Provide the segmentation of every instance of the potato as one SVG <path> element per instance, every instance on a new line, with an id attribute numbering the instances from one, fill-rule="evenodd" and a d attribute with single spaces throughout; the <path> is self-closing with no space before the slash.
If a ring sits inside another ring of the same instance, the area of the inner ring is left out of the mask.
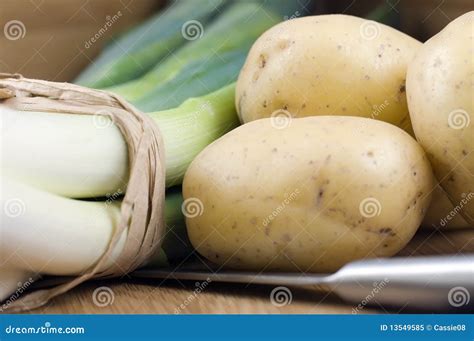
<path id="1" fill-rule="evenodd" d="M 429 204 L 434 178 L 428 161 L 421 147 L 407 133 L 392 125 L 371 119 L 352 117 L 322 116 L 294 119 L 283 130 L 271 119 L 261 119 L 241 126 L 216 141 L 199 154 L 187 171 L 183 185 L 185 203 L 194 203 L 195 208 L 186 220 L 190 240 L 199 253 L 215 263 L 236 268 L 290 270 L 319 272 L 334 271 L 347 262 L 365 257 L 388 256 L 394 255 L 409 241 L 419 226 Z"/>
<path id="2" fill-rule="evenodd" d="M 409 109 L 416 137 L 425 150 L 432 164 L 436 176 L 444 190 L 448 193 L 453 205 L 458 208 L 466 221 L 472 225 L 474 221 L 474 59 L 474 44 L 473 40 L 474 20 L 474 12 L 470 12 L 453 21 L 443 30 L 425 43 L 409 66 L 407 76 L 407 85 Z"/>
<path id="3" fill-rule="evenodd" d="M 248 122 L 273 115 L 284 115 L 298 117 L 321 115 L 334 115 L 371 117 L 394 124 L 412 133 L 406 101 L 405 82 L 407 65 L 413 58 L 415 53 L 422 44 L 414 39 L 388 26 L 356 17 L 344 15 L 320 15 L 289 20 L 275 26 L 263 34 L 253 45 L 238 79 L 236 93 L 236 105 L 241 122 Z"/>
<path id="4" fill-rule="evenodd" d="M 449 229 L 461 229 L 473 227 L 472 224 L 467 223 L 465 219 L 459 214 L 459 208 L 455 208 L 445 192 L 438 184 L 433 190 L 431 203 L 422 222 L 422 227 L 428 229 L 440 229 L 444 230 Z"/>

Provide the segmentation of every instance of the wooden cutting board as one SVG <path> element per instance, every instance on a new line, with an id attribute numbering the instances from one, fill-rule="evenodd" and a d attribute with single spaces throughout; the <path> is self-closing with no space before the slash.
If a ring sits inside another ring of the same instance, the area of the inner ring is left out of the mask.
<path id="1" fill-rule="evenodd" d="M 143 314 L 173 314 L 178 312 L 184 314 L 330 314 L 351 314 L 353 307 L 344 303 L 335 296 L 319 293 L 309 290 L 291 288 L 292 300 L 287 304 L 280 306 L 275 305 L 269 298 L 274 287 L 269 286 L 243 285 L 232 285 L 220 283 L 211 283 L 202 292 L 195 294 L 196 286 L 195 282 L 148 280 L 115 280 L 86 283 L 51 302 L 46 306 L 31 313 L 50 314 L 74 313 Z M 434 231 L 420 231 L 406 248 L 399 253 L 400 256 L 432 255 L 443 254 L 474 253 L 474 229 L 444 232 Z M 381 307 L 378 308 L 363 308 L 358 314 L 375 313 L 398 313 L 398 311 L 387 311 Z M 111 302 L 105 305 L 98 303 L 98 294 L 103 291 L 104 302 Z"/>

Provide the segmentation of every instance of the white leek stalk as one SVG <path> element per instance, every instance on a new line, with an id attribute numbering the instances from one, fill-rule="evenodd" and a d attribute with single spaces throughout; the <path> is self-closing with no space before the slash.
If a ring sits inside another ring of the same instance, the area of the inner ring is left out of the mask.
<path id="1" fill-rule="evenodd" d="M 126 145 L 120 131 L 108 118 L 98 115 L 93 116 L 64 114 L 15 111 L 0 105 L 0 118 L 3 124 L 1 137 L 2 147 L 2 170 L 10 177 L 60 195 L 75 198 L 86 198 L 110 195 L 117 192 L 125 192 L 128 179 L 128 158 Z M 189 163 L 203 148 L 238 124 L 238 120 L 234 107 L 234 84 L 205 96 L 189 99 L 177 108 L 149 114 L 157 123 L 163 136 L 165 146 L 167 185 L 179 184 Z"/>
<path id="2" fill-rule="evenodd" d="M 105 251 L 117 226 L 120 215 L 120 201 L 114 201 L 112 197 L 105 201 L 87 201 L 68 199 L 18 182 L 3 176 L 1 180 L 0 196 L 1 214 L 0 237 L 0 302 L 18 289 L 18 283 L 26 283 L 42 274 L 55 275 L 78 275 L 93 266 Z M 170 261 L 179 261 L 191 253 L 193 249 L 187 239 L 181 206 L 183 201 L 180 191 L 172 188 L 167 195 L 165 203 L 165 232 L 163 244 L 148 260 L 148 264 L 158 267 L 168 265 Z M 107 267 L 114 261 L 123 248 L 126 235 L 125 231 L 115 248 L 110 259 L 103 267 Z"/>
<path id="3" fill-rule="evenodd" d="M 106 249 L 116 226 L 120 215 L 118 203 L 96 202 L 68 199 L 12 180 L 6 177 L 2 177 L 2 184 L 0 202 L 2 209 L 1 214 L 0 239 L 0 302 L 16 288 L 18 282 L 24 283 L 31 277 L 35 277 L 39 274 L 62 275 L 77 275 L 94 265 Z M 123 248 L 126 235 L 126 230 L 116 246 L 106 266 L 110 265 L 117 257 Z"/>

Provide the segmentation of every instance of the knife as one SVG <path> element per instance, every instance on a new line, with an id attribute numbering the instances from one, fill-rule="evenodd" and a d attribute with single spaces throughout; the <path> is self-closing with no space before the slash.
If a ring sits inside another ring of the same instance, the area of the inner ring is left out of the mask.
<path id="1" fill-rule="evenodd" d="M 448 256 L 440 256 L 397 258 L 382 258 L 356 261 L 349 263 L 333 274 L 289 273 L 263 273 L 236 271 L 208 271 L 176 269 L 143 269 L 133 272 L 130 276 L 138 278 L 146 278 L 169 279 L 226 282 L 309 288 L 324 292 L 330 292 L 334 293 L 344 300 L 357 305 L 380 305 L 378 306 L 444 311 L 474 311 L 474 255 L 452 255 Z"/>

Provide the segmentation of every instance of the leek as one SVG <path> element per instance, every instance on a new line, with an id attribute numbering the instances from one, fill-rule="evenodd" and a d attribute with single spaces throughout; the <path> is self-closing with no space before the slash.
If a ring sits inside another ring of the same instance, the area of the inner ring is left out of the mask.
<path id="1" fill-rule="evenodd" d="M 142 75 L 187 41 L 182 34 L 182 26 L 191 20 L 196 20 L 203 24 L 207 23 L 229 0 L 199 0 L 199 5 L 195 6 L 197 1 L 177 0 L 156 15 L 109 43 L 99 57 L 90 64 L 76 79 L 75 83 L 85 86 L 99 88 L 106 87 L 132 80 Z"/>
<path id="2" fill-rule="evenodd" d="M 31 278 L 37 278 L 38 274 L 47 275 L 72 276 L 80 274 L 92 267 L 105 252 L 120 218 L 120 201 L 90 201 L 76 200 L 62 197 L 13 180 L 7 177 L 1 176 L 2 189 L 0 203 L 3 210 L 1 211 L 0 240 L 0 302 L 5 299 L 18 288 L 18 283 L 24 283 Z M 165 216 L 166 232 L 163 245 L 150 259 L 149 264 L 155 266 L 165 266 L 170 261 L 179 259 L 185 251 L 190 253 L 192 249 L 187 239 L 183 216 L 181 210 L 182 197 L 179 190 L 168 192 L 165 207 Z M 124 246 L 128 231 L 124 231 L 113 251 L 104 268 L 112 264 L 118 257 Z"/>
<path id="3" fill-rule="evenodd" d="M 128 160 L 127 147 L 119 130 L 107 117 L 36 112 L 25 112 L 12 110 L 5 106 L 0 106 L 0 115 L 2 122 L 2 144 L 3 160 L 2 169 L 7 176 L 53 193 L 72 198 L 85 198 L 100 197 L 119 192 L 124 193 L 128 179 Z M 233 84 L 202 97 L 189 99 L 177 108 L 149 114 L 160 128 L 164 142 L 166 158 L 166 186 L 180 184 L 188 165 L 203 148 L 239 124 L 234 105 L 235 86 Z"/>
<path id="4" fill-rule="evenodd" d="M 229 52 L 200 59 L 190 63 L 184 68 L 181 73 L 166 83 L 166 85 L 150 93 L 134 103 L 135 106 L 145 112 L 156 110 L 163 110 L 177 106 L 189 97 L 200 96 L 213 91 L 233 82 L 235 82 L 247 55 L 248 49 L 244 48 Z"/>
<path id="5" fill-rule="evenodd" d="M 147 95 L 152 96 L 186 69 L 186 66 L 200 59 L 205 60 L 217 55 L 231 51 L 242 50 L 248 51 L 253 43 L 264 31 L 277 23 L 281 20 L 279 16 L 261 4 L 261 1 L 247 1 L 245 2 L 237 2 L 230 7 L 204 30 L 202 37 L 184 46 L 163 62 L 158 65 L 139 79 L 114 87 L 108 88 L 108 90 L 119 94 L 139 107 L 144 103 L 138 101 Z M 241 63 L 243 64 L 245 57 L 243 57 Z"/>

